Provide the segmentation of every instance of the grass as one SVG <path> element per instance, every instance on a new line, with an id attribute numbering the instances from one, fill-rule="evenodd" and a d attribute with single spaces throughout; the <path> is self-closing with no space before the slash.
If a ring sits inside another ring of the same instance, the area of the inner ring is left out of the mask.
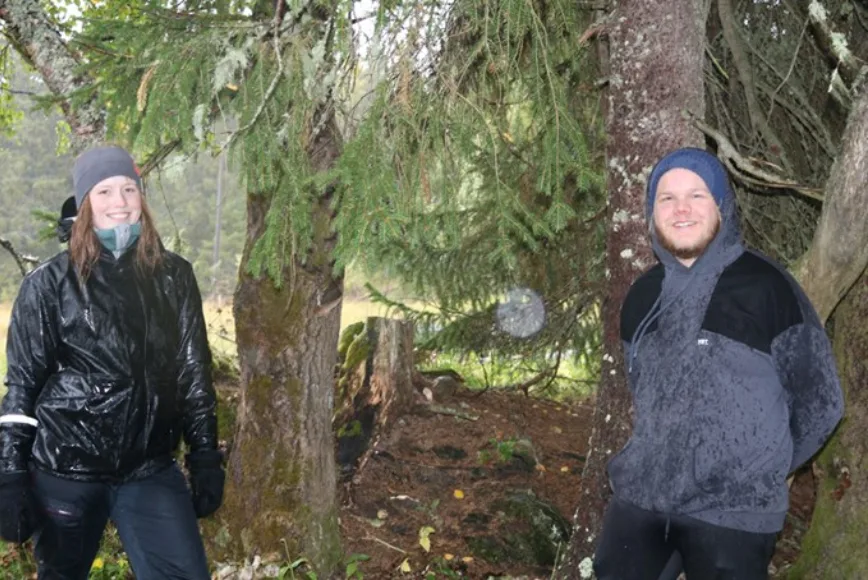
<path id="1" fill-rule="evenodd" d="M 210 344 L 215 356 L 225 356 L 233 359 L 236 355 L 236 349 L 234 339 L 234 325 L 233 321 L 231 303 L 220 303 L 209 301 L 204 304 L 204 314 L 208 330 Z M 341 328 L 372 316 L 386 316 L 386 307 L 363 299 L 345 299 L 342 306 Z M 11 313 L 12 303 L 0 303 L 0 376 L 5 377 L 6 371 L 6 350 L 7 330 Z M 6 393 L 5 385 L 0 385 L 0 397 Z"/>

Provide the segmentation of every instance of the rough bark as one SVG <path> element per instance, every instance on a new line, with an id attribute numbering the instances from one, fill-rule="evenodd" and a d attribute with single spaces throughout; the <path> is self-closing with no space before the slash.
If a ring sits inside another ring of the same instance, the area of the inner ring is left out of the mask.
<path id="1" fill-rule="evenodd" d="M 338 440 L 338 459 L 343 479 L 349 478 L 364 461 L 380 436 L 399 417 L 408 411 L 416 400 L 413 348 L 413 326 L 411 322 L 382 318 L 368 318 L 363 328 L 346 344 L 336 397 L 337 405 L 334 424 Z"/>
<path id="2" fill-rule="evenodd" d="M 102 140 L 105 135 L 105 112 L 92 99 L 72 105 L 69 98 L 74 92 L 87 86 L 93 81 L 79 72 L 80 63 L 75 52 L 71 50 L 37 0 L 0 0 L 0 18 L 4 25 L 2 32 L 26 61 L 36 69 L 52 93 L 59 98 L 59 106 L 72 131 L 72 147 L 74 151 L 80 151 Z"/>
<path id="3" fill-rule="evenodd" d="M 868 334 L 863 323 L 868 317 L 868 274 L 863 274 L 837 309 L 834 316 L 835 325 L 834 348 L 846 401 L 846 418 L 830 443 L 819 456 L 815 464 L 815 471 L 818 475 L 817 496 L 811 527 L 803 541 L 801 558 L 788 577 L 792 579 L 828 580 L 868 578 L 868 555 L 864 549 L 865 531 L 868 526 L 868 439 L 864 436 L 868 425 L 868 371 Z"/>
<path id="4" fill-rule="evenodd" d="M 811 248 L 800 264 L 796 274 L 824 321 L 834 311 L 834 348 L 846 402 L 846 416 L 835 435 L 816 461 L 818 493 L 811 526 L 804 539 L 802 557 L 789 577 L 799 579 L 868 578 L 868 559 L 861 548 L 868 519 L 868 470 L 864 459 L 868 456 L 868 440 L 863 436 L 868 425 L 868 361 L 868 337 L 864 323 L 868 314 L 868 233 L 864 230 L 868 215 L 868 196 L 863 183 L 868 164 L 868 91 L 863 91 L 851 113 L 842 140 L 841 151 L 833 166 L 826 188 L 826 201 Z"/>
<path id="5" fill-rule="evenodd" d="M 843 136 L 841 150 L 833 166 L 825 188 L 825 200 L 819 223 L 810 248 L 796 269 L 796 274 L 822 319 L 826 320 L 868 264 L 868 230 L 865 226 L 868 221 L 868 196 L 863 182 L 868 171 L 868 91 L 863 90 L 850 113 L 847 126 Z"/>
<path id="6" fill-rule="evenodd" d="M 704 116 L 703 58 L 705 42 L 704 33 L 709 4 L 706 0 L 675 0 L 666 3 L 641 0 L 622 0 L 614 3 L 613 24 L 608 34 L 610 67 L 606 111 L 609 206 L 609 220 L 606 256 L 608 270 L 606 298 L 602 309 L 604 352 L 601 383 L 598 387 L 593 429 L 569 551 L 558 569 L 559 578 L 589 578 L 590 561 L 601 526 L 602 515 L 610 495 L 606 466 L 609 457 L 624 445 L 631 429 L 630 398 L 626 383 L 620 334 L 620 308 L 630 284 L 653 263 L 644 215 L 644 187 L 653 164 L 667 151 L 684 146 L 703 146 L 702 134 L 689 124 L 683 113 L 689 111 L 700 118 Z"/>
<path id="7" fill-rule="evenodd" d="M 241 392 L 236 431 L 228 464 L 226 500 L 216 519 L 213 532 L 215 555 L 240 560 L 255 555 L 306 558 L 320 578 L 332 578 L 342 557 L 337 519 L 336 476 L 331 423 L 340 315 L 340 306 L 324 311 L 315 298 L 341 282 L 333 278 L 329 262 L 334 242 L 327 192 L 312 216 L 316 224 L 312 251 L 303 265 L 297 256 L 284 271 L 278 287 L 271 278 L 251 276 L 247 267 L 253 246 L 262 234 L 271 197 L 264 194 L 248 194 L 248 232 L 234 304 L 234 311 L 240 368 Z M 339 154 L 340 139 L 332 118 L 309 148 L 312 167 L 319 172 L 331 166 Z"/>

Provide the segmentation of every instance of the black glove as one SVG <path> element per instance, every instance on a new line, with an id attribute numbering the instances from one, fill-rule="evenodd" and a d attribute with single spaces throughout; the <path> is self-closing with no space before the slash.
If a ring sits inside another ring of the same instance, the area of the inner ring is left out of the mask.
<path id="1" fill-rule="evenodd" d="M 195 513 L 198 518 L 204 518 L 214 513 L 222 503 L 225 477 L 225 473 L 222 464 L 223 454 L 216 450 L 200 450 L 186 455 L 186 466 L 188 471 Z"/>
<path id="2" fill-rule="evenodd" d="M 36 501 L 33 492 L 30 474 L 24 470 L 20 472 L 0 473 L 0 537 L 7 542 L 16 543 L 22 543 L 28 540 L 35 530 L 38 522 Z"/>

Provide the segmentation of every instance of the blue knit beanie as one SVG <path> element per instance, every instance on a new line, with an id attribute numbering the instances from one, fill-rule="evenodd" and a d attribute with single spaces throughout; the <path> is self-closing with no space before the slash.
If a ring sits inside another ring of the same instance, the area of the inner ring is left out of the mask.
<path id="1" fill-rule="evenodd" d="M 725 198 L 733 196 L 726 169 L 716 156 L 704 150 L 696 148 L 682 148 L 671 152 L 662 158 L 654 167 L 649 178 L 646 196 L 646 217 L 650 218 L 653 212 L 654 202 L 657 188 L 660 178 L 671 169 L 680 168 L 690 170 L 702 178 L 716 202 L 722 210 Z"/>

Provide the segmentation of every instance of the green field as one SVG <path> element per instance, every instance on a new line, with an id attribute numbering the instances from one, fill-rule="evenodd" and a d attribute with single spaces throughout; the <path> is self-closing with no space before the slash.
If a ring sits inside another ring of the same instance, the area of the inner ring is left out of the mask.
<path id="1" fill-rule="evenodd" d="M 221 304 L 206 302 L 204 308 L 211 346 L 215 353 L 230 356 L 235 356 L 234 331 L 231 303 Z M 342 307 L 341 328 L 371 316 L 382 316 L 386 314 L 386 308 L 366 300 L 350 299 L 344 301 Z M 11 312 L 11 303 L 0 303 L 0 376 L 5 377 L 6 369 L 6 347 L 7 329 Z M 0 385 L 0 397 L 5 393 L 5 386 Z"/>

